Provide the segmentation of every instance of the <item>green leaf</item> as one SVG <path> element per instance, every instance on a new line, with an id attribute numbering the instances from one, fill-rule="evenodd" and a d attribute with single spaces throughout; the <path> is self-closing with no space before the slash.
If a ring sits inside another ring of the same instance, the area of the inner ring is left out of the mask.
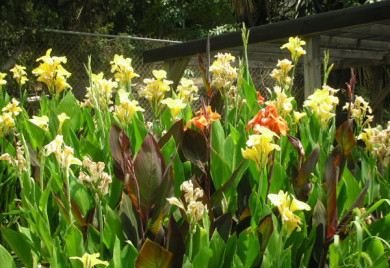
<path id="1" fill-rule="evenodd" d="M 224 149 L 225 135 L 223 127 L 221 124 L 220 120 L 215 120 L 217 121 L 212 122 L 211 129 L 212 137 L 211 142 L 211 146 L 216 152 L 222 156 L 224 155 Z"/>
<path id="2" fill-rule="evenodd" d="M 120 220 L 119 219 L 115 212 L 108 206 L 106 206 L 105 221 L 103 237 L 103 241 L 104 243 L 110 251 L 111 252 L 113 251 L 115 242 L 115 238 L 118 237 L 118 238 L 123 245 L 124 239 L 125 241 L 124 237 Z"/>
<path id="3" fill-rule="evenodd" d="M 228 239 L 225 251 L 224 256 L 223 268 L 227 268 L 234 267 L 233 264 L 235 254 L 236 256 L 237 244 L 237 239 L 236 235 L 233 235 Z M 239 258 L 238 255 L 237 257 Z"/>
<path id="4" fill-rule="evenodd" d="M 70 124 L 71 129 L 75 132 L 80 128 L 81 124 L 81 112 L 76 100 L 72 92 L 73 91 L 68 91 L 68 92 L 65 97 L 63 97 L 59 104 L 57 108 L 56 114 L 58 115 L 62 113 L 65 113 L 71 119 L 68 119 Z"/>
<path id="5" fill-rule="evenodd" d="M 212 148 L 210 156 L 211 160 L 210 168 L 210 172 L 213 183 L 216 189 L 219 189 L 229 178 L 232 172 L 231 171 L 229 166 L 223 157 Z"/>
<path id="6" fill-rule="evenodd" d="M 156 243 L 151 241 L 147 238 L 140 251 L 138 255 L 135 263 L 135 267 L 144 268 L 166 268 L 170 267 L 171 257 L 172 259 L 172 253 L 171 253 Z"/>
<path id="7" fill-rule="evenodd" d="M 263 259 L 262 266 L 263 267 L 267 268 L 268 267 L 275 267 L 278 261 L 278 260 L 282 253 L 283 248 L 283 244 L 281 243 L 280 242 L 281 238 L 279 233 L 278 233 L 276 229 L 275 228 L 272 234 L 267 247 L 265 251 Z"/>
<path id="8" fill-rule="evenodd" d="M 217 191 L 212 194 L 211 199 L 211 204 L 215 205 L 222 200 L 224 193 L 225 195 L 232 185 L 238 185 L 238 184 L 242 177 L 244 173 L 247 169 L 249 165 L 249 161 L 244 159 L 240 163 L 231 175 L 224 183 L 221 187 L 219 187 Z"/>
<path id="9" fill-rule="evenodd" d="M 366 251 L 369 255 L 372 261 L 376 262 L 379 258 L 382 258 L 385 253 L 385 251 L 382 242 L 378 239 L 374 239 L 376 238 L 372 239 L 368 246 Z"/>
<path id="10" fill-rule="evenodd" d="M 130 136 L 130 143 L 132 146 L 132 155 L 134 155 L 137 153 L 141 146 L 142 142 L 147 134 L 148 132 L 143 122 L 141 122 L 138 118 L 134 117 L 133 118 L 131 125 L 133 126 L 133 130 Z"/>
<path id="11" fill-rule="evenodd" d="M 210 243 L 209 251 L 208 255 L 209 255 L 208 267 L 213 268 L 217 268 L 221 266 L 222 265 L 223 257 L 222 259 L 225 248 L 225 244 L 224 241 L 221 237 L 217 231 L 214 231 Z"/>
<path id="12" fill-rule="evenodd" d="M 16 268 L 16 266 L 11 255 L 10 254 L 1 244 L 0 246 L 0 262 L 2 266 L 2 267 L 7 268 Z"/>
<path id="13" fill-rule="evenodd" d="M 245 98 L 247 101 L 248 107 L 251 112 L 251 116 L 252 116 L 256 115 L 260 108 L 257 101 L 257 93 L 253 85 L 254 84 L 249 83 L 245 80 L 243 80 L 242 83 L 242 87 L 244 90 Z"/>
<path id="14" fill-rule="evenodd" d="M 135 262 L 138 255 L 138 251 L 130 241 L 127 241 L 128 244 L 122 249 L 121 256 L 122 263 L 124 263 L 129 267 L 134 267 Z"/>
<path id="15" fill-rule="evenodd" d="M 3 238 L 12 249 L 21 261 L 28 267 L 33 267 L 34 259 L 36 254 L 32 251 L 34 251 L 33 246 L 31 242 L 26 236 L 11 229 L 5 228 L 7 227 L 2 227 L 1 230 Z"/>
<path id="16" fill-rule="evenodd" d="M 32 148 L 36 151 L 37 151 L 37 148 L 42 148 L 45 137 L 45 136 L 49 134 L 47 132 L 31 122 L 27 120 L 25 120 L 26 131 L 29 138 L 29 142 L 30 142 Z"/>
<path id="17" fill-rule="evenodd" d="M 260 246 L 258 240 L 258 239 L 249 229 L 242 231 L 239 236 L 237 247 L 237 254 L 240 258 L 245 267 L 252 267 L 256 265 L 259 261 L 260 255 Z"/>
<path id="18" fill-rule="evenodd" d="M 65 249 L 69 257 L 74 257 L 76 256 L 81 258 L 84 252 L 83 237 L 81 231 L 74 225 L 73 225 L 68 228 L 66 233 L 65 236 L 65 244 L 66 242 Z M 72 261 L 74 265 L 75 263 L 76 265 L 76 261 Z"/>

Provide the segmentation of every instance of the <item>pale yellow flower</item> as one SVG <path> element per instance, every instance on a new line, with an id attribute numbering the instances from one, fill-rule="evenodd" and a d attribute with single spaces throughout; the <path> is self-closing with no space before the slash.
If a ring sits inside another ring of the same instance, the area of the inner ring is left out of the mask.
<path id="1" fill-rule="evenodd" d="M 131 66 L 131 62 L 132 62 L 131 58 L 124 58 L 123 55 L 119 55 L 115 54 L 114 59 L 113 61 L 110 61 L 111 67 L 111 72 L 114 73 L 114 77 L 116 81 L 120 83 L 124 86 L 129 85 L 131 84 L 131 80 L 135 77 L 139 77 L 139 75 L 135 73 L 132 67 Z"/>
<path id="2" fill-rule="evenodd" d="M 185 104 L 189 104 L 198 99 L 198 97 L 196 94 L 198 91 L 198 87 L 194 85 L 194 81 L 191 80 L 186 78 L 182 78 L 180 81 L 180 83 L 177 88 L 178 96 Z"/>
<path id="3" fill-rule="evenodd" d="M 44 147 L 45 151 L 45 155 L 48 156 L 53 153 L 54 153 L 55 156 L 61 168 L 66 169 L 67 169 L 72 165 L 82 165 L 82 163 L 79 159 L 74 157 L 73 154 L 74 153 L 73 148 L 70 147 L 65 145 L 63 140 L 63 136 L 61 135 L 57 135 L 54 140 L 45 146 Z"/>
<path id="4" fill-rule="evenodd" d="M 2 111 L 5 112 L 9 113 L 14 118 L 23 110 L 19 107 L 18 106 L 20 102 L 17 100 L 13 98 L 12 98 L 11 102 L 9 102 L 6 106 L 2 108 Z"/>
<path id="5" fill-rule="evenodd" d="M 120 105 L 115 105 L 115 108 L 114 115 L 116 115 L 121 122 L 122 124 L 126 125 L 131 122 L 132 116 L 138 111 L 144 112 L 145 110 L 141 107 L 139 105 L 138 101 L 134 100 L 130 100 L 128 96 L 129 93 L 125 92 L 122 88 L 118 92 Z"/>
<path id="6" fill-rule="evenodd" d="M 108 193 L 109 189 L 109 185 L 112 181 L 111 177 L 108 173 L 104 172 L 104 168 L 105 166 L 104 162 L 93 162 L 88 156 L 84 156 L 82 164 L 83 167 L 87 169 L 89 174 L 83 173 L 85 172 L 80 172 L 78 180 L 79 183 L 84 183 L 85 181 L 89 185 L 93 184 L 94 188 L 98 190 L 100 194 L 105 195 Z"/>
<path id="7" fill-rule="evenodd" d="M 200 221 L 203 217 L 204 211 L 208 212 L 206 207 L 201 201 L 197 201 L 203 197 L 203 190 L 199 188 L 195 188 L 195 190 L 191 181 L 185 181 L 181 184 L 180 189 L 184 193 L 184 197 L 187 204 L 187 209 L 184 204 L 181 200 L 174 197 L 170 198 L 167 198 L 167 200 L 170 204 L 175 205 L 184 211 L 189 218 L 191 223 L 196 223 Z"/>
<path id="8" fill-rule="evenodd" d="M 301 229 L 300 226 L 302 223 L 297 215 L 292 212 L 303 210 L 307 210 L 307 211 L 311 210 L 310 206 L 305 203 L 298 200 L 293 196 L 289 196 L 287 192 L 285 194 L 281 189 L 278 194 L 268 194 L 268 198 L 273 205 L 277 206 L 282 219 L 283 224 L 287 227 L 288 236 L 297 228 L 298 233 Z M 291 198 L 292 197 L 292 201 Z"/>
<path id="9" fill-rule="evenodd" d="M 291 81 L 291 77 L 288 76 L 288 72 L 292 69 L 293 66 L 290 60 L 285 59 L 281 61 L 279 59 L 278 62 L 277 67 L 279 67 L 279 69 L 273 69 L 270 75 L 271 75 L 272 79 L 273 77 L 276 81 L 278 86 L 282 87 L 290 85 Z"/>
<path id="10" fill-rule="evenodd" d="M 217 58 L 210 67 L 209 71 L 213 74 L 211 86 L 213 86 L 221 91 L 222 96 L 225 96 L 226 92 L 229 91 L 231 86 L 233 86 L 233 82 L 237 77 L 237 68 L 231 66 L 230 61 L 234 62 L 235 57 L 228 53 L 223 54 L 219 52 L 215 57 Z"/>
<path id="11" fill-rule="evenodd" d="M 26 83 L 28 80 L 26 76 L 27 75 L 25 71 L 26 67 L 18 65 L 15 65 L 14 68 L 13 68 L 9 70 L 13 73 L 13 77 L 17 82 L 19 86 L 20 86 Z"/>
<path id="12" fill-rule="evenodd" d="M 166 80 L 166 72 L 163 70 L 154 70 L 153 73 L 156 79 L 143 79 L 146 86 L 139 91 L 139 96 L 147 99 L 155 115 L 159 114 L 162 108 L 161 101 L 164 97 L 165 92 L 170 91 L 170 86 L 173 82 L 169 80 Z"/>
<path id="13" fill-rule="evenodd" d="M 87 90 L 85 104 L 94 108 L 98 108 L 103 111 L 103 110 L 107 109 L 110 104 L 112 104 L 112 90 L 118 86 L 117 82 L 110 80 L 104 79 L 104 75 L 102 71 L 101 73 L 97 74 L 92 74 L 92 88 L 88 87 Z"/>
<path id="14" fill-rule="evenodd" d="M 110 264 L 106 261 L 102 261 L 98 259 L 100 255 L 99 253 L 90 254 L 86 253 L 80 258 L 81 257 L 71 257 L 68 259 L 75 259 L 80 260 L 83 264 L 83 268 L 91 268 L 97 265 L 103 265 L 107 266 Z"/>
<path id="15" fill-rule="evenodd" d="M 300 113 L 302 112 L 294 111 L 293 114 L 293 116 L 295 124 L 297 124 L 301 118 L 305 117 L 306 115 L 306 113 L 304 112 Z"/>
<path id="16" fill-rule="evenodd" d="M 180 111 L 186 107 L 186 104 L 180 99 L 176 99 L 169 98 L 162 100 L 161 103 L 167 105 L 171 112 L 172 117 L 175 118 Z"/>
<path id="17" fill-rule="evenodd" d="M 57 117 L 59 121 L 58 133 L 59 135 L 62 131 L 62 126 L 65 120 L 67 120 L 71 118 L 67 116 L 66 113 L 61 113 L 61 114 L 57 116 Z"/>
<path id="18" fill-rule="evenodd" d="M 363 133 L 358 137 L 365 142 L 367 150 L 372 152 L 373 155 L 377 157 L 382 162 L 383 166 L 388 167 L 390 163 L 390 120 L 387 126 L 384 130 L 380 125 L 374 128 L 364 129 L 364 133 Z"/>
<path id="19" fill-rule="evenodd" d="M 296 64 L 296 63 L 298 59 L 301 55 L 306 54 L 306 52 L 301 46 L 305 45 L 306 43 L 306 42 L 297 37 L 290 37 L 289 40 L 289 42 L 281 46 L 281 49 L 287 48 L 291 53 L 291 57 L 294 64 Z"/>
<path id="20" fill-rule="evenodd" d="M 3 154 L 0 156 L 0 160 L 2 160 L 6 161 L 15 169 L 19 171 L 20 172 L 25 171 L 27 170 L 26 165 L 26 161 L 24 156 L 24 152 L 21 145 L 20 141 L 17 141 L 15 150 L 16 152 L 16 156 L 14 157 L 10 155 L 7 153 Z"/>
<path id="21" fill-rule="evenodd" d="M 373 121 L 373 116 L 369 114 L 372 114 L 372 110 L 367 101 L 365 101 L 363 97 L 356 95 L 355 94 L 355 99 L 354 103 L 351 103 L 351 118 L 353 118 L 358 126 L 360 127 L 364 127 L 368 124 Z M 349 105 L 348 101 L 343 108 L 344 110 L 348 110 L 349 106 Z"/>
<path id="22" fill-rule="evenodd" d="M 334 113 L 336 105 L 339 103 L 339 99 L 335 96 L 333 94 L 339 90 L 332 89 L 328 86 L 323 86 L 323 89 L 317 89 L 314 94 L 310 95 L 303 105 L 305 107 L 309 107 L 314 113 L 322 129 L 326 129 L 328 125 L 329 120 L 335 116 L 335 113 Z"/>
<path id="23" fill-rule="evenodd" d="M 266 166 L 268 162 L 268 157 L 270 153 L 274 150 L 280 150 L 280 147 L 277 145 L 272 143 L 274 137 L 278 137 L 276 133 L 262 126 L 257 126 L 256 130 L 259 134 L 250 135 L 248 140 L 246 144 L 247 146 L 245 150 L 241 147 L 242 156 L 246 159 L 250 159 L 254 162 L 257 169 L 260 170 Z"/>
<path id="24" fill-rule="evenodd" d="M 291 102 L 294 100 L 294 97 L 287 97 L 287 96 L 284 92 L 279 86 L 275 86 L 274 89 L 275 94 L 276 92 L 276 100 L 266 102 L 266 104 L 272 106 L 276 108 L 278 114 L 284 116 L 282 117 L 286 117 L 292 111 L 293 107 Z"/>
<path id="25" fill-rule="evenodd" d="M 15 122 L 11 113 L 4 113 L 0 115 L 0 136 L 2 136 L 8 133 L 10 129 L 14 127 L 15 126 Z"/>
<path id="26" fill-rule="evenodd" d="M 6 75 L 6 73 L 0 73 L 0 88 L 8 82 L 4 79 Z"/>
<path id="27" fill-rule="evenodd" d="M 32 119 L 29 119 L 29 121 L 41 128 L 47 131 L 50 129 L 48 127 L 49 119 L 46 115 L 44 115 L 40 117 L 38 116 L 32 116 Z"/>

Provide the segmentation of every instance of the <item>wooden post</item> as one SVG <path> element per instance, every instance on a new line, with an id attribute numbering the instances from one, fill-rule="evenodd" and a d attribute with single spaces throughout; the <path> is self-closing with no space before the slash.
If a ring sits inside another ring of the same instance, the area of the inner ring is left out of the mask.
<path id="1" fill-rule="evenodd" d="M 304 57 L 304 96 L 306 100 L 308 96 L 314 93 L 315 88 L 321 88 L 321 66 L 320 43 L 320 36 L 318 35 L 308 36 L 305 40 L 306 42 L 305 51 L 306 49 L 306 54 Z"/>
<path id="2" fill-rule="evenodd" d="M 389 93 L 389 88 L 387 87 L 383 88 L 384 81 L 383 76 L 383 67 L 381 66 L 374 66 L 371 70 L 373 84 L 372 85 L 371 91 L 372 95 L 372 102 L 371 106 L 373 110 L 374 120 L 374 124 L 381 124 L 383 119 L 383 113 L 382 111 L 383 107 L 382 103 Z"/>
<path id="3" fill-rule="evenodd" d="M 172 90 L 176 90 L 177 87 L 179 82 L 182 77 L 187 66 L 191 58 L 192 57 L 182 57 L 184 58 L 180 58 L 169 60 L 164 62 L 164 68 L 167 72 L 167 79 L 173 81 Z M 172 94 L 167 92 L 167 96 Z"/>

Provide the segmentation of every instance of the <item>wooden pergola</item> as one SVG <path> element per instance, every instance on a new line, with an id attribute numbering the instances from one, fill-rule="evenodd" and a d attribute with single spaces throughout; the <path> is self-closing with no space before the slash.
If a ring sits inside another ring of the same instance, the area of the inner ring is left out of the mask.
<path id="1" fill-rule="evenodd" d="M 305 49 L 307 53 L 304 59 L 304 92 L 305 98 L 313 92 L 315 88 L 321 87 L 321 68 L 324 51 L 330 50 L 330 62 L 334 63 L 336 67 L 342 68 L 362 66 L 370 67 L 373 75 L 374 87 L 372 88 L 373 96 L 372 106 L 376 112 L 375 116 L 381 118 L 381 103 L 390 93 L 390 84 L 385 84 L 382 66 L 390 64 L 390 1 L 382 2 L 344 9 L 251 28 L 248 44 L 248 56 L 250 67 L 276 66 L 277 60 L 287 57 L 289 52 L 285 50 L 280 50 L 280 46 L 291 36 L 299 36 L 306 41 Z M 199 39 L 145 51 L 143 55 L 144 63 L 164 62 L 169 78 L 174 81 L 174 86 L 177 85 L 191 59 L 198 53 L 205 54 L 207 45 L 207 38 Z M 228 51 L 238 56 L 243 56 L 243 51 L 241 31 L 210 37 L 210 52 L 214 53 L 224 51 Z"/>

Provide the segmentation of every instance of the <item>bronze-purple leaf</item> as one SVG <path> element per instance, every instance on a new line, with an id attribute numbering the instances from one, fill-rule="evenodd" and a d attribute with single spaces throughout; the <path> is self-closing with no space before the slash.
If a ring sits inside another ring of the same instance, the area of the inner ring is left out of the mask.
<path id="1" fill-rule="evenodd" d="M 336 132 L 335 137 L 337 141 L 341 151 L 342 156 L 347 156 L 350 152 L 357 144 L 357 142 L 354 136 L 352 128 L 352 120 L 347 120 L 341 125 L 339 127 Z"/>
<path id="2" fill-rule="evenodd" d="M 336 230 L 338 220 L 337 213 L 337 194 L 336 190 L 337 182 L 337 169 L 338 157 L 330 154 L 325 162 L 324 169 L 324 178 L 327 184 L 326 194 L 327 198 L 327 238 L 332 237 Z"/>
<path id="3" fill-rule="evenodd" d="M 113 124 L 110 130 L 109 136 L 110 150 L 113 159 L 114 165 L 114 173 L 117 178 L 124 183 L 125 176 L 126 172 L 126 158 L 131 159 L 131 154 L 130 143 L 128 138 L 122 129 L 120 129 L 117 125 Z M 125 154 L 128 157 L 124 157 Z"/>
<path id="4" fill-rule="evenodd" d="M 153 268 L 157 267 L 162 268 L 166 268 L 170 267 L 172 257 L 172 253 L 162 247 L 158 244 L 147 239 L 146 240 L 138 254 L 135 264 L 135 267 L 140 268 Z"/>
<path id="5" fill-rule="evenodd" d="M 311 185 L 309 180 L 310 176 L 310 175 L 313 171 L 318 160 L 320 151 L 319 145 L 317 144 L 315 148 L 312 151 L 307 158 L 303 163 L 301 167 L 298 171 L 298 174 L 296 178 L 293 182 L 293 185 L 294 191 L 296 195 L 299 200 L 307 200 L 309 194 L 311 189 Z"/>
<path id="6" fill-rule="evenodd" d="M 203 173 L 206 173 L 204 166 L 207 160 L 207 147 L 206 140 L 202 134 L 195 130 L 191 129 L 187 129 L 183 134 L 182 145 L 182 150 L 185 158 L 193 164 L 200 168 Z"/>
<path id="7" fill-rule="evenodd" d="M 160 192 L 160 188 L 163 181 L 163 175 L 166 168 L 164 158 L 157 143 L 151 134 L 148 133 L 145 138 L 134 160 L 134 169 L 135 177 L 138 183 L 140 208 L 145 218 L 146 223 L 151 214 L 152 210 L 155 205 L 155 201 Z M 136 190 L 130 183 L 130 193 L 136 194 Z"/>

